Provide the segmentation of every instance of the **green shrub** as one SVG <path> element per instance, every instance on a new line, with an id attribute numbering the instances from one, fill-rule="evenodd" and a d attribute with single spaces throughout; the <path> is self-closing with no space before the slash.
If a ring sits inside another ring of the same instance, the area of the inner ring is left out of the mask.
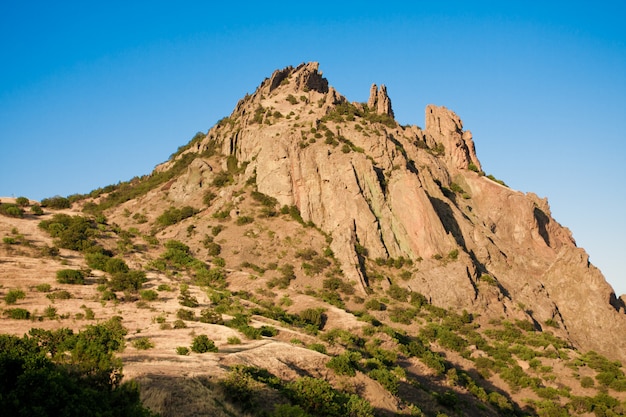
<path id="1" fill-rule="evenodd" d="M 213 186 L 218 187 L 223 187 L 233 181 L 231 174 L 227 171 L 222 171 L 214 175 L 214 177 L 212 183 Z"/>
<path id="2" fill-rule="evenodd" d="M 182 320 L 180 319 L 178 319 L 174 321 L 173 326 L 174 329 L 180 329 L 187 328 L 187 327 L 186 323 Z"/>
<path id="3" fill-rule="evenodd" d="M 392 322 L 400 323 L 405 324 L 411 324 L 413 320 L 417 314 L 417 310 L 403 307 L 393 307 L 389 312 L 389 317 Z"/>
<path id="4" fill-rule="evenodd" d="M 183 305 L 183 306 L 192 308 L 197 307 L 199 303 L 196 297 L 191 295 L 189 291 L 189 288 L 187 284 L 181 284 L 180 289 L 180 295 L 178 296 L 179 304 Z"/>
<path id="5" fill-rule="evenodd" d="M 13 308 L 9 309 L 5 309 L 4 314 L 8 317 L 12 319 L 16 319 L 25 320 L 29 319 L 31 315 L 29 311 L 25 309 L 21 308 Z"/>
<path id="6" fill-rule="evenodd" d="M 371 378 L 377 381 L 388 391 L 395 396 L 398 392 L 399 384 L 398 377 L 392 372 L 385 368 L 377 368 L 371 370 L 368 374 Z"/>
<path id="7" fill-rule="evenodd" d="M 262 205 L 268 207 L 275 207 L 278 203 L 277 199 L 275 198 L 262 193 L 255 190 L 250 193 L 251 197 Z"/>
<path id="8" fill-rule="evenodd" d="M 201 310 L 199 321 L 204 323 L 215 324 L 224 324 L 224 322 L 221 314 L 212 309 L 208 308 Z"/>
<path id="9" fill-rule="evenodd" d="M 320 308 L 309 308 L 302 311 L 298 314 L 301 320 L 307 324 L 311 325 L 317 329 L 321 330 L 325 323 L 327 318 L 325 312 L 324 314 L 324 309 Z"/>
<path id="10" fill-rule="evenodd" d="M 549 326 L 555 328 L 560 328 L 560 327 L 559 323 L 555 320 L 551 318 L 549 319 L 548 319 L 543 323 L 547 326 Z"/>
<path id="11" fill-rule="evenodd" d="M 237 218 L 236 223 L 238 226 L 249 224 L 254 222 L 254 218 L 253 218 L 249 216 L 241 216 Z"/>
<path id="12" fill-rule="evenodd" d="M 279 330 L 272 326 L 266 325 L 262 325 L 259 329 L 261 336 L 268 337 L 273 337 L 277 335 Z"/>
<path id="13" fill-rule="evenodd" d="M 382 311 L 385 310 L 385 305 L 378 300 L 379 299 L 372 298 L 367 301 L 364 306 L 368 310 L 378 311 Z"/>
<path id="14" fill-rule="evenodd" d="M 261 339 L 262 334 L 262 330 L 249 325 L 242 325 L 236 328 L 247 338 L 251 340 L 254 340 Z"/>
<path id="15" fill-rule="evenodd" d="M 342 354 L 332 358 L 327 362 L 326 366 L 334 371 L 338 374 L 341 375 L 355 376 L 359 365 L 359 361 L 361 360 L 361 354 L 357 352 L 347 351 Z"/>
<path id="16" fill-rule="evenodd" d="M 55 245 L 62 248 L 86 252 L 92 249 L 97 245 L 93 238 L 98 232 L 97 226 L 94 221 L 81 216 L 71 216 L 64 214 L 55 214 L 52 219 L 41 221 L 38 226 L 49 233 L 55 240 Z"/>
<path id="17" fill-rule="evenodd" d="M 402 302 L 406 302 L 410 293 L 408 289 L 401 287 L 395 284 L 392 284 L 387 291 L 387 293 L 390 297 L 394 299 Z"/>
<path id="18" fill-rule="evenodd" d="M 32 213 L 37 216 L 40 216 L 44 214 L 44 212 L 40 205 L 38 204 L 33 204 L 31 207 L 31 213 Z"/>
<path id="19" fill-rule="evenodd" d="M 15 245 L 20 243 L 19 240 L 13 237 L 8 236 L 4 236 L 6 237 L 3 237 L 3 243 L 9 245 Z"/>
<path id="20" fill-rule="evenodd" d="M 203 202 L 206 206 L 210 206 L 213 201 L 217 196 L 216 194 L 211 191 L 206 191 L 203 197 Z"/>
<path id="21" fill-rule="evenodd" d="M 195 321 L 195 315 L 194 311 L 185 309 L 179 309 L 176 315 L 178 319 L 182 320 L 191 321 Z"/>
<path id="22" fill-rule="evenodd" d="M 30 205 L 30 201 L 28 198 L 21 196 L 17 198 L 16 199 L 15 203 L 20 206 L 23 207 L 27 207 Z"/>
<path id="23" fill-rule="evenodd" d="M 192 216 L 197 213 L 197 210 L 190 206 L 186 206 L 179 209 L 175 207 L 170 207 L 159 216 L 156 220 L 156 224 L 163 226 L 169 226 L 178 223 L 183 220 Z"/>
<path id="24" fill-rule="evenodd" d="M 209 339 L 207 335 L 202 334 L 195 337 L 192 343 L 191 350 L 196 353 L 217 352 L 218 350 L 213 341 Z"/>
<path id="25" fill-rule="evenodd" d="M 234 345 L 241 344 L 241 339 L 235 336 L 230 336 L 232 337 L 228 337 L 227 342 L 229 344 Z"/>
<path id="26" fill-rule="evenodd" d="M 479 280 L 488 284 L 489 285 L 493 286 L 497 286 L 497 282 L 494 278 L 487 274 L 483 274 L 479 279 Z"/>
<path id="27" fill-rule="evenodd" d="M 327 354 L 327 351 L 326 346 L 320 343 L 314 343 L 307 345 L 308 350 L 309 349 L 323 354 Z"/>
<path id="28" fill-rule="evenodd" d="M 594 379 L 588 376 L 584 376 L 586 377 L 582 377 L 580 381 L 581 387 L 586 388 L 590 388 L 594 386 Z"/>
<path id="29" fill-rule="evenodd" d="M 24 216 L 24 210 L 17 205 L 16 204 L 6 203 L 0 203 L 0 214 L 10 217 L 21 218 Z"/>
<path id="30" fill-rule="evenodd" d="M 208 256 L 213 256 L 213 257 L 217 256 L 221 254 L 221 245 L 215 242 L 211 242 L 207 244 L 204 246 L 206 247 Z"/>
<path id="31" fill-rule="evenodd" d="M 130 271 L 130 269 L 124 260 L 119 258 L 107 258 L 104 271 L 110 274 L 122 273 L 126 273 Z"/>
<path id="32" fill-rule="evenodd" d="M 48 299 L 53 300 L 59 299 L 61 300 L 70 299 L 72 296 L 68 291 L 64 290 L 60 290 L 50 293 L 49 292 L 46 296 Z"/>
<path id="33" fill-rule="evenodd" d="M 84 273 L 79 270 L 68 269 L 64 269 L 56 272 L 56 278 L 57 282 L 64 284 L 72 284 L 83 285 L 85 281 L 84 280 Z"/>
<path id="34" fill-rule="evenodd" d="M 158 299 L 158 294 L 159 293 L 154 290 L 144 290 L 140 291 L 140 296 L 142 300 L 150 301 L 154 301 Z"/>
<path id="35" fill-rule="evenodd" d="M 95 318 L 95 314 L 93 310 L 84 306 L 80 307 L 83 308 L 85 312 L 85 318 L 88 320 L 94 320 Z"/>
<path id="36" fill-rule="evenodd" d="M 154 348 L 154 343 L 147 337 L 141 337 L 134 339 L 132 342 L 132 346 L 137 349 L 140 350 L 147 350 L 153 348 Z"/>
<path id="37" fill-rule="evenodd" d="M 188 347 L 182 346 L 180 346 L 176 348 L 176 353 L 179 355 L 185 355 L 185 356 L 190 354 L 190 351 Z"/>
<path id="38" fill-rule="evenodd" d="M 90 268 L 103 271 L 107 271 L 106 270 L 107 261 L 111 258 L 107 254 L 100 252 L 87 252 L 84 257 L 87 264 Z"/>
<path id="39" fill-rule="evenodd" d="M 112 291 L 128 291 L 135 292 L 139 290 L 143 284 L 147 280 L 145 272 L 141 271 L 136 271 L 132 271 L 115 273 L 109 281 L 108 285 Z"/>
<path id="40" fill-rule="evenodd" d="M 23 290 L 17 289 L 12 289 L 4 296 L 4 300 L 8 305 L 14 304 L 20 299 L 24 299 L 25 297 L 25 293 Z"/>
<path id="41" fill-rule="evenodd" d="M 338 394 L 326 380 L 309 377 L 301 377 L 291 382 L 286 385 L 287 393 L 288 397 L 297 405 L 301 407 L 306 411 L 315 415 L 326 416 L 340 416 L 342 411 L 338 399 Z"/>
<path id="42" fill-rule="evenodd" d="M 41 200 L 41 206 L 53 209 L 63 209 L 70 208 L 71 206 L 70 200 L 67 198 L 59 196 L 47 198 Z"/>
<path id="43" fill-rule="evenodd" d="M 57 310 L 56 308 L 52 306 L 49 306 L 44 309 L 43 316 L 45 318 L 51 319 L 51 320 L 56 318 L 57 316 Z"/>
<path id="44" fill-rule="evenodd" d="M 50 284 L 44 283 L 43 284 L 39 284 L 35 287 L 38 292 L 50 292 L 51 288 Z"/>

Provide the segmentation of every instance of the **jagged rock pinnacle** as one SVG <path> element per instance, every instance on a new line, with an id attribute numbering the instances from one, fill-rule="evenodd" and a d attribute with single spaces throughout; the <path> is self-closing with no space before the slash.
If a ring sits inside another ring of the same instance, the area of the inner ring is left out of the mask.
<path id="1" fill-rule="evenodd" d="M 386 87 L 384 84 L 380 86 L 379 90 L 376 84 L 372 84 L 370 90 L 370 94 L 367 105 L 370 110 L 374 111 L 378 114 L 386 114 L 393 117 L 394 115 L 392 108 L 391 101 L 387 93 Z"/>

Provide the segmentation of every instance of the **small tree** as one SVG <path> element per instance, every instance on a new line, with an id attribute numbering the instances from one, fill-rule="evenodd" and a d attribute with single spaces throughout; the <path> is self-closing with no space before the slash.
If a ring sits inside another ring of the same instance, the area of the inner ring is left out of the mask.
<path id="1" fill-rule="evenodd" d="M 57 282 L 64 284 L 80 284 L 80 285 L 84 284 L 84 274 L 82 271 L 70 269 L 65 269 L 57 271 L 56 276 Z"/>
<path id="2" fill-rule="evenodd" d="M 207 335 L 202 334 L 194 338 L 192 343 L 191 350 L 196 353 L 217 352 L 218 350 L 213 341 L 209 339 Z"/>

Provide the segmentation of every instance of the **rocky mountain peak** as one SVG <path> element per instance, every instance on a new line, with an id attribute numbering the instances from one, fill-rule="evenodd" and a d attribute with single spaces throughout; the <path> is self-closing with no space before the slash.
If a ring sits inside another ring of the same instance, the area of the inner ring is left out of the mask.
<path id="1" fill-rule="evenodd" d="M 399 285 L 424 295 L 435 305 L 480 311 L 488 315 L 503 315 L 516 320 L 529 320 L 542 328 L 546 322 L 557 325 L 557 331 L 575 344 L 626 360 L 626 343 L 619 335 L 626 334 L 626 317 L 622 305 L 598 270 L 588 263 L 583 250 L 577 247 L 569 231 L 552 218 L 547 200 L 513 190 L 483 175 L 471 132 L 464 130 L 462 120 L 448 108 L 430 105 L 425 110 L 425 129 L 396 124 L 385 87 L 371 86 L 368 103 L 351 103 L 337 92 L 319 72 L 317 62 L 275 71 L 254 93 L 241 101 L 231 116 L 210 130 L 205 139 L 186 152 L 200 152 L 215 148 L 244 166 L 240 181 L 253 182 L 258 191 L 275 199 L 280 206 L 296 208 L 304 222 L 315 226 L 329 237 L 331 248 L 346 280 L 356 283 L 363 296 L 378 288 Z M 194 197 L 184 190 L 198 189 L 226 166 L 218 167 L 192 163 L 189 173 L 172 184 L 170 196 L 182 202 Z M 401 258 L 419 266 L 406 282 L 378 276 L 373 260 L 391 262 Z M 606 345 L 622 347 L 617 351 L 607 352 Z M 608 335 L 598 329 L 619 329 Z"/>
<path id="2" fill-rule="evenodd" d="M 312 62 L 308 63 L 304 63 L 295 68 L 290 66 L 280 70 L 276 70 L 268 80 L 262 84 L 261 88 L 266 87 L 269 94 L 288 79 L 294 77 L 295 91 L 300 92 L 306 92 L 312 90 L 322 93 L 328 93 L 328 81 L 323 77 L 321 72 L 318 72 L 319 66 L 318 62 Z"/>
<path id="3" fill-rule="evenodd" d="M 452 110 L 432 105 L 426 107 L 425 128 L 397 124 L 385 86 L 371 86 L 368 103 L 351 102 L 330 86 L 314 62 L 276 71 L 205 134 L 199 133 L 150 175 L 70 198 L 57 197 L 26 214 L 22 197 L 1 204 L 0 287 L 4 302 L 0 326 L 8 333 L 27 334 L 36 353 L 73 368 L 77 342 L 72 331 L 47 332 L 60 326 L 94 332 L 94 318 L 104 324 L 107 317 L 130 347 L 122 355 L 125 376 L 140 377 L 141 397 L 164 415 L 361 415 L 443 415 L 450 412 L 470 416 L 595 414 L 624 415 L 626 378 L 617 360 L 626 361 L 626 299 L 617 297 L 566 228 L 553 219 L 547 199 L 513 190 L 481 170 L 471 134 Z M 45 381 L 58 382 L 41 373 L 42 393 L 51 391 Z M 11 351 L 17 343 L 3 338 Z"/>

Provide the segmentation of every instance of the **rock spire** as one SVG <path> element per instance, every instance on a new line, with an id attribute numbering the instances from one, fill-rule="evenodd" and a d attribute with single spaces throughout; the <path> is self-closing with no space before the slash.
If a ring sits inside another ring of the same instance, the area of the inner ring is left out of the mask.
<path id="1" fill-rule="evenodd" d="M 367 105 L 370 110 L 374 111 L 378 114 L 386 114 L 392 117 L 395 116 L 393 112 L 390 98 L 388 97 L 387 90 L 385 84 L 381 85 L 379 90 L 376 84 L 372 84 L 370 90 L 370 94 Z"/>

